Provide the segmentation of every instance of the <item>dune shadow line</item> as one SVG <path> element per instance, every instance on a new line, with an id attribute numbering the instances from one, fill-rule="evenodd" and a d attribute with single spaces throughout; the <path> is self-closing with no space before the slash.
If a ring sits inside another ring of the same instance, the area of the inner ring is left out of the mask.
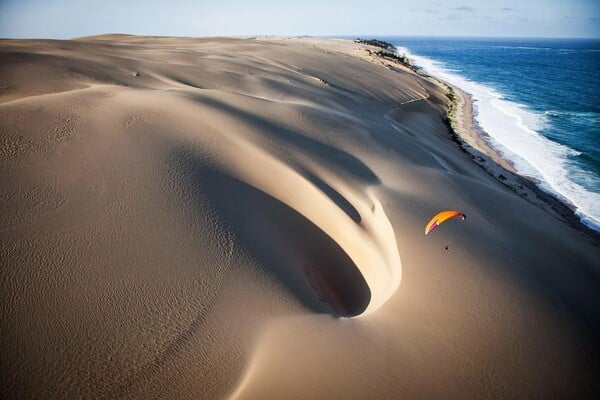
<path id="1" fill-rule="evenodd" d="M 208 199 L 219 217 L 235 236 L 239 244 L 268 271 L 274 276 L 305 306 L 315 312 L 347 317 L 361 314 L 367 307 L 371 298 L 371 291 L 361 273 L 345 251 L 330 237 L 316 225 L 294 209 L 266 193 L 209 165 L 187 148 L 181 146 L 172 157 L 177 167 L 189 169 L 178 175 L 189 181 L 182 184 L 194 186 L 192 193 L 202 193 L 203 199 Z M 186 163 L 176 163 L 183 158 Z"/>
<path id="2" fill-rule="evenodd" d="M 188 94 L 193 101 L 203 105 L 226 113 L 238 119 L 242 120 L 246 124 L 252 126 L 261 126 L 260 131 L 268 132 L 272 137 L 277 139 L 294 149 L 299 150 L 315 158 L 319 159 L 322 163 L 353 177 L 365 183 L 372 184 L 379 184 L 380 180 L 374 172 L 362 161 L 358 158 L 347 152 L 291 129 L 283 125 L 267 119 L 243 109 L 236 107 L 215 99 L 195 94 Z"/>

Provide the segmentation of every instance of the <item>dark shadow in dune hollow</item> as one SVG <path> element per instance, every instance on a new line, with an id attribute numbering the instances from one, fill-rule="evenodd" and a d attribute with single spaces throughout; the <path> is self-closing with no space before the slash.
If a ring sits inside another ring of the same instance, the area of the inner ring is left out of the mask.
<path id="1" fill-rule="evenodd" d="M 209 107 L 228 114 L 232 120 L 238 120 L 249 126 L 261 127 L 257 132 L 268 132 L 270 140 L 276 139 L 291 149 L 302 151 L 307 155 L 318 160 L 325 165 L 343 174 L 368 184 L 380 184 L 379 178 L 362 160 L 345 151 L 289 128 L 289 127 L 243 109 L 235 107 L 219 100 L 193 94 L 186 95 L 204 107 Z"/>
<path id="2" fill-rule="evenodd" d="M 361 216 L 357 209 L 342 195 L 336 190 L 321 179 L 317 176 L 306 170 L 303 170 L 303 175 L 318 188 L 341 209 L 356 223 L 360 223 L 362 220 Z"/>
<path id="3" fill-rule="evenodd" d="M 186 159 L 184 166 L 189 171 L 180 171 L 187 181 L 183 185 L 193 185 L 195 193 L 201 193 L 204 199 L 208 199 L 219 217 L 234 234 L 239 244 L 268 271 L 274 276 L 305 306 L 315 312 L 347 317 L 361 314 L 368 306 L 371 296 L 370 290 L 360 271 L 342 248 L 330 237 L 317 226 L 295 210 L 268 194 L 206 164 L 201 157 L 194 155 L 189 149 L 181 148 L 174 155 L 174 160 Z"/>

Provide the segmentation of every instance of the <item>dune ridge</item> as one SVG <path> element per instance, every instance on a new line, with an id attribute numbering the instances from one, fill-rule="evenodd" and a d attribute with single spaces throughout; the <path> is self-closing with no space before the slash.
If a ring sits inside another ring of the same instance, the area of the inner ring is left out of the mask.
<path id="1" fill-rule="evenodd" d="M 182 38 L 107 35 L 69 40 L 1 40 L 0 45 L 0 171 L 0 229 L 2 334 L 0 368 L 3 396 L 25 398 L 382 398 L 551 397 L 576 394 L 582 399 L 597 389 L 600 298 L 597 260 L 600 253 L 596 239 L 522 199 L 481 169 L 453 141 L 444 121 L 449 103 L 445 85 L 374 55 L 373 48 L 349 40 L 300 38 Z M 469 215 L 465 223 L 449 223 L 426 238 L 421 231 L 430 216 L 443 208 L 456 208 Z"/>

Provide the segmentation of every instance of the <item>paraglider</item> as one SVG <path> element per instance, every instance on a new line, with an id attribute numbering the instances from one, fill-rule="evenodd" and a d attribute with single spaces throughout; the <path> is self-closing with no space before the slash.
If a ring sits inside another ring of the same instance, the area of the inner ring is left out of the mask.
<path id="1" fill-rule="evenodd" d="M 466 215 L 458 211 L 441 211 L 432 218 L 427 224 L 425 228 L 425 235 L 427 235 L 443 223 L 450 219 L 457 217 L 461 217 L 461 221 L 466 219 Z"/>

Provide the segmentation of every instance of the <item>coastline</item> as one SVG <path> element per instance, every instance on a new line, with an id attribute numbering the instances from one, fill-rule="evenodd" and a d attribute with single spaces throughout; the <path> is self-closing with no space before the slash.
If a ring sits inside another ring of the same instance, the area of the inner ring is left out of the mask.
<path id="1" fill-rule="evenodd" d="M 447 88 L 449 101 L 447 115 L 447 120 L 452 137 L 462 149 L 472 157 L 473 161 L 498 181 L 529 202 L 542 209 L 554 217 L 559 219 L 583 232 L 597 242 L 600 242 L 600 232 L 586 225 L 576 213 L 576 208 L 556 195 L 541 188 L 536 181 L 519 174 L 511 160 L 504 158 L 499 151 L 490 145 L 488 135 L 477 123 L 471 95 L 460 88 L 409 64 L 411 70 L 420 75 L 431 79 L 441 86 Z M 401 64 L 410 62 L 404 55 Z M 394 48 L 395 53 L 400 54 L 395 46 L 388 44 Z M 388 63 L 390 59 L 385 59 Z"/>
<path id="2" fill-rule="evenodd" d="M 510 161 L 502 157 L 500 153 L 490 146 L 485 133 L 477 124 L 475 120 L 473 104 L 471 95 L 457 87 L 434 77 L 440 83 L 449 87 L 456 96 L 450 105 L 448 113 L 451 129 L 461 147 L 472 156 L 473 161 L 501 183 L 531 203 L 544 210 L 554 217 L 558 218 L 584 232 L 595 240 L 600 242 L 600 233 L 584 224 L 575 212 L 575 208 L 552 194 L 545 191 L 535 182 L 519 174 Z"/>

